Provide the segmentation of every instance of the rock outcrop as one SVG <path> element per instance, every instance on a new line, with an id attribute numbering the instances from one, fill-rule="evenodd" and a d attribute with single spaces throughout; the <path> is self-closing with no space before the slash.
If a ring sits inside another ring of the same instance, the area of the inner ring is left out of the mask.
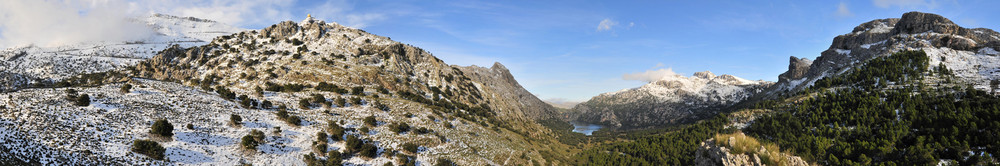
<path id="1" fill-rule="evenodd" d="M 522 87 L 514 78 L 507 68 L 497 61 L 492 67 L 488 68 L 473 66 L 464 67 L 456 66 L 459 69 L 466 75 L 474 81 L 484 84 L 483 91 L 487 94 L 493 94 L 499 96 L 491 97 L 489 102 L 499 106 L 505 106 L 500 109 L 521 110 L 514 113 L 519 117 L 524 117 L 536 120 L 542 120 L 556 118 L 557 114 L 556 108 L 539 99 Z"/>
<path id="2" fill-rule="evenodd" d="M 798 58 L 791 55 L 789 64 L 788 71 L 779 75 L 779 82 L 786 82 L 790 80 L 796 80 L 801 78 L 805 75 L 809 68 L 812 63 L 812 61 L 806 58 Z"/>
<path id="3" fill-rule="evenodd" d="M 765 166 L 768 165 L 764 163 L 776 161 L 781 162 L 774 165 L 795 166 L 809 166 L 810 164 L 799 157 L 786 154 L 787 153 L 772 153 L 762 146 L 757 150 L 752 153 L 747 153 L 735 154 L 731 153 L 731 149 L 718 145 L 716 140 L 710 139 L 701 143 L 695 154 L 695 164 L 701 166 L 716 166 L 720 165 L 725 166 Z M 767 153 L 774 154 L 778 154 L 779 159 L 772 160 L 764 159 L 764 155 L 758 155 Z M 735 139 L 732 138 L 726 141 L 727 144 L 735 144 Z"/>

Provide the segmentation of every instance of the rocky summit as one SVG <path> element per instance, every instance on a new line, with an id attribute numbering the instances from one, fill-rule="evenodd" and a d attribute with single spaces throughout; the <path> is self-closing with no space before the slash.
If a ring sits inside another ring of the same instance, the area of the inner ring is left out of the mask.
<path id="1" fill-rule="evenodd" d="M 870 21 L 855 27 L 851 33 L 841 35 L 836 37 L 829 48 L 821 53 L 819 57 L 810 64 L 808 60 L 792 58 L 788 71 L 779 76 L 779 80 L 773 87 L 769 88 L 768 93 L 794 92 L 808 87 L 821 78 L 840 74 L 868 60 L 904 50 L 925 50 L 931 58 L 930 67 L 944 65 L 954 70 L 961 80 L 974 85 L 979 89 L 986 89 L 989 81 L 1000 77 L 996 72 L 1000 66 L 997 62 L 997 51 L 1000 47 L 1000 34 L 993 30 L 984 28 L 965 28 L 957 25 L 948 19 L 936 14 L 916 12 L 907 12 L 900 18 L 879 19 Z"/>

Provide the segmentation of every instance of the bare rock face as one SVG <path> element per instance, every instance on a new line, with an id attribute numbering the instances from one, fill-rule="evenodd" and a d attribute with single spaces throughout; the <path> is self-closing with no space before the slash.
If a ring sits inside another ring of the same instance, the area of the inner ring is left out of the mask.
<path id="1" fill-rule="evenodd" d="M 287 38 L 293 35 L 298 32 L 301 27 L 298 26 L 295 22 L 289 21 L 285 21 L 278 24 L 273 25 L 269 27 L 262 29 L 261 32 L 265 37 L 274 38 Z"/>
<path id="2" fill-rule="evenodd" d="M 812 63 L 812 61 L 806 58 L 798 58 L 791 55 L 789 64 L 788 71 L 779 75 L 779 82 L 786 82 L 790 80 L 794 80 L 802 78 L 806 73 L 808 71 L 809 67 Z"/>
<path id="3" fill-rule="evenodd" d="M 695 163 L 700 166 L 716 166 L 720 165 L 725 166 L 766 166 L 765 162 L 762 159 L 762 157 L 755 153 L 747 154 L 732 154 L 728 148 L 722 146 L 718 146 L 716 140 L 710 139 L 702 143 L 696 152 Z M 778 164 L 778 165 L 795 166 L 809 166 L 809 163 L 801 159 L 801 157 L 788 155 L 782 152 L 779 157 L 785 158 L 787 162 Z M 761 147 L 760 152 L 766 152 L 765 148 Z M 735 141 L 731 139 L 727 143 L 731 144 Z"/>
<path id="4" fill-rule="evenodd" d="M 540 120 L 556 118 L 556 109 L 552 106 L 539 99 L 522 87 L 514 78 L 507 68 L 497 61 L 492 67 L 488 68 L 475 66 L 463 67 L 458 67 L 463 73 L 474 81 L 485 84 L 482 90 L 489 94 L 495 94 L 495 97 L 486 97 L 489 102 L 505 110 L 521 110 L 510 113 L 512 114 L 519 114 L 515 117 L 524 117 L 536 120 Z"/>

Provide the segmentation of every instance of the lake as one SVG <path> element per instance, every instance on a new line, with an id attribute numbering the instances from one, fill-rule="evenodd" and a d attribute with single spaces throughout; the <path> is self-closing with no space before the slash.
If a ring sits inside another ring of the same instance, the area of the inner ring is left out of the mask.
<path id="1" fill-rule="evenodd" d="M 595 124 L 591 124 L 579 122 L 570 122 L 574 127 L 573 132 L 581 133 L 587 135 L 592 135 L 593 132 L 603 128 L 603 126 Z"/>

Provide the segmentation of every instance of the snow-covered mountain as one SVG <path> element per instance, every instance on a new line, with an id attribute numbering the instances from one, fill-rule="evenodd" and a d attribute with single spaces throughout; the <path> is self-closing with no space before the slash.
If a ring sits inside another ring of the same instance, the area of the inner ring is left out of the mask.
<path id="1" fill-rule="evenodd" d="M 129 19 L 130 23 L 141 24 L 146 26 L 140 26 L 148 29 L 136 31 L 152 32 L 148 34 L 142 34 L 134 40 L 122 40 L 112 39 L 43 47 L 32 45 L 17 46 L 3 49 L 0 54 L 0 91 L 7 91 L 33 84 L 46 84 L 80 74 L 101 72 L 135 64 L 154 55 L 159 51 L 175 44 L 184 47 L 188 47 L 206 44 L 215 37 L 243 31 L 244 29 L 209 20 L 190 17 L 181 17 L 159 14 L 154 14 L 143 17 Z"/>
<path id="2" fill-rule="evenodd" d="M 939 15 L 919 12 L 907 12 L 900 18 L 879 19 L 864 23 L 858 26 L 850 33 L 842 35 L 836 37 L 828 50 L 822 52 L 821 56 L 814 61 L 792 57 L 792 61 L 788 71 L 784 73 L 776 84 L 767 91 L 766 96 L 775 96 L 782 93 L 795 92 L 811 86 L 817 81 L 828 76 L 841 74 L 871 59 L 906 50 L 924 50 L 930 59 L 930 69 L 943 65 L 952 70 L 960 82 L 972 85 L 977 89 L 990 91 L 989 81 L 1000 79 L 1000 48 L 1000 33 L 990 29 L 982 28 L 964 28 Z"/>
<path id="3" fill-rule="evenodd" d="M 305 165 L 311 161 L 341 159 L 348 165 L 418 164 L 427 165 L 449 161 L 462 165 L 529 165 L 533 160 L 557 165 L 562 162 L 542 154 L 569 150 L 559 144 L 537 144 L 531 140 L 555 140 L 548 129 L 534 121 L 555 118 L 555 109 L 522 88 L 501 63 L 488 67 L 449 65 L 422 49 L 360 30 L 310 18 L 300 22 L 286 21 L 258 30 L 250 30 L 212 38 L 201 45 L 172 45 L 133 65 L 84 77 L 70 77 L 45 88 L 27 88 L 0 94 L 0 165 L 14 160 L 33 164 L 74 165 L 237 165 L 246 163 L 256 165 Z M 166 119 L 175 125 L 173 140 L 158 141 L 165 149 L 164 160 L 156 160 L 129 150 L 135 140 L 156 138 L 149 134 L 151 124 L 158 119 Z M 364 156 L 356 149 L 349 152 L 345 141 L 320 137 L 320 132 L 326 133 L 331 125 L 342 126 L 347 131 L 332 138 L 358 137 L 365 144 L 375 147 L 373 156 Z M 254 149 L 241 149 L 241 138 L 254 130 L 264 131 L 264 143 Z M 71 90 L 90 95 L 89 106 L 79 106 L 67 99 Z M 227 125 L 230 115 L 243 116 L 242 126 Z M 298 124 L 281 118 L 281 110 L 287 111 L 286 116 L 301 118 Z M 172 31 L 178 34 L 198 34 L 207 31 Z M 343 156 L 328 156 L 324 151 L 341 151 Z M 406 143 L 418 145 L 414 153 L 407 150 Z M 131 92 L 120 91 L 126 84 L 134 86 Z M 375 119 L 374 125 L 364 122 L 369 116 Z M 401 131 L 401 124 L 407 124 L 407 131 Z"/>
<path id="4" fill-rule="evenodd" d="M 760 80 L 752 81 L 729 75 L 721 75 L 717 76 L 708 71 L 694 73 L 691 77 L 676 75 L 668 76 L 640 87 L 602 94 L 594 97 L 588 101 L 578 104 L 567 117 L 571 120 L 588 123 L 602 124 L 625 128 L 640 128 L 663 125 L 676 124 L 688 121 L 709 117 L 717 113 L 715 109 L 724 108 L 745 99 L 769 86 L 774 83 Z"/>

